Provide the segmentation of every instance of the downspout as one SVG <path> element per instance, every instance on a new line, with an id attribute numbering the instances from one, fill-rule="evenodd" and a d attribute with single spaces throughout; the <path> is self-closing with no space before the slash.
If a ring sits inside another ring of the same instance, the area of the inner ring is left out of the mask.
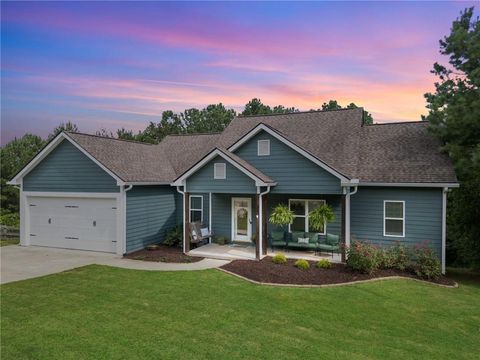
<path id="1" fill-rule="evenodd" d="M 441 268 L 442 274 L 445 274 L 446 270 L 446 222 L 447 192 L 448 194 L 450 188 L 446 187 L 442 189 L 442 238 L 441 259 Z"/>
<path id="2" fill-rule="evenodd" d="M 351 243 L 350 223 L 351 213 L 351 204 L 350 199 L 351 201 L 351 195 L 353 195 L 357 193 L 358 189 L 358 185 L 354 185 L 354 190 L 350 192 L 346 190 L 345 197 L 346 195 L 345 204 L 346 202 L 345 210 L 346 214 L 345 219 L 346 219 L 345 224 L 345 247 L 349 247 Z"/>
<path id="3" fill-rule="evenodd" d="M 122 222 L 123 226 L 122 227 L 123 236 L 122 237 L 122 247 L 121 251 L 124 255 L 125 254 L 127 250 L 127 203 L 126 192 L 130 191 L 133 187 L 133 185 L 131 184 L 125 187 L 121 186 L 122 192 Z"/>
<path id="4" fill-rule="evenodd" d="M 182 213 L 183 222 L 182 220 L 183 226 L 183 236 L 182 234 L 183 242 L 183 253 L 185 253 L 185 241 L 186 243 L 185 234 L 186 229 L 185 226 L 185 208 L 184 210 L 183 208 L 185 205 L 185 192 L 181 190 L 180 191 L 180 186 L 176 186 L 176 191 L 182 195 L 182 207 L 183 210 Z"/>
<path id="5" fill-rule="evenodd" d="M 262 228 L 263 222 L 263 216 L 261 217 L 259 216 L 259 226 L 259 239 L 260 258 L 262 258 L 263 252 L 263 226 Z M 263 202 L 262 197 L 270 192 L 271 187 L 267 185 L 267 190 L 264 192 L 260 192 L 259 195 L 259 215 L 263 215 L 263 208 L 262 210 Z"/>

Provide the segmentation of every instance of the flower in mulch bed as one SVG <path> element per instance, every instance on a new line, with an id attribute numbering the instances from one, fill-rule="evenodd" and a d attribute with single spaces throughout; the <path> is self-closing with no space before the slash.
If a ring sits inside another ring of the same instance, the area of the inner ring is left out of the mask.
<path id="1" fill-rule="evenodd" d="M 327 269 L 331 268 L 332 264 L 331 263 L 328 259 L 321 259 L 316 263 L 316 267 L 318 268 Z"/>
<path id="2" fill-rule="evenodd" d="M 304 259 L 300 259 L 295 262 L 295 267 L 296 267 L 302 270 L 308 270 L 310 267 L 310 265 L 308 261 Z"/>
<path id="3" fill-rule="evenodd" d="M 276 264 L 285 264 L 287 263 L 287 259 L 284 253 L 279 253 L 272 257 L 272 261 Z"/>

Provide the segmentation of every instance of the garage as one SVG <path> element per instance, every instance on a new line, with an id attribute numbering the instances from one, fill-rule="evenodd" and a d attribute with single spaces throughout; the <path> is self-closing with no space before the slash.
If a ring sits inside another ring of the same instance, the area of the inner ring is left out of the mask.
<path id="1" fill-rule="evenodd" d="M 27 196 L 26 207 L 28 221 L 26 230 L 31 245 L 97 251 L 114 253 L 116 249 L 117 231 L 117 202 L 116 198 L 56 197 Z"/>

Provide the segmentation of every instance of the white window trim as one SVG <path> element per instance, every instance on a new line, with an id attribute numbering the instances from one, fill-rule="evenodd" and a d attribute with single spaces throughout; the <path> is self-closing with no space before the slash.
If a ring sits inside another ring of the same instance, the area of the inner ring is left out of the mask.
<path id="1" fill-rule="evenodd" d="M 200 222 L 203 223 L 203 196 L 201 195 L 190 195 L 189 198 L 189 221 L 191 224 L 191 212 L 194 211 L 200 211 L 201 213 L 201 218 Z M 200 201 L 201 207 L 199 208 L 192 208 L 192 198 L 200 198 L 201 202 Z"/>
<path id="2" fill-rule="evenodd" d="M 406 211 L 405 206 L 405 201 L 395 200 L 384 200 L 383 215 L 383 236 L 388 237 L 406 238 L 405 237 L 405 215 Z M 402 218 L 396 217 L 386 217 L 386 203 L 402 203 L 403 211 L 402 210 L 403 216 Z M 402 235 L 397 235 L 387 234 L 386 231 L 386 220 L 402 220 Z"/>
<path id="3" fill-rule="evenodd" d="M 270 154 L 270 140 L 268 139 L 264 139 L 266 140 L 258 140 L 257 143 L 257 156 L 269 156 Z M 261 150 L 261 146 L 262 142 L 263 144 L 267 144 L 267 150 L 265 153 L 261 153 L 260 148 Z"/>
<path id="4" fill-rule="evenodd" d="M 214 179 L 226 179 L 226 163 L 214 163 Z M 223 177 L 220 177 L 217 170 L 217 166 L 222 166 L 224 168 Z"/>
<path id="5" fill-rule="evenodd" d="M 294 201 L 304 201 L 305 203 L 305 207 L 306 215 L 294 215 L 294 217 L 301 217 L 305 218 L 305 232 L 310 232 L 308 215 L 310 211 L 309 212 L 308 203 L 310 201 L 318 201 L 322 202 L 326 205 L 326 200 L 322 199 L 290 199 L 288 200 L 289 204 L 289 208 L 290 210 L 291 202 Z M 317 234 L 322 235 L 326 235 L 327 224 L 325 224 L 323 231 L 324 232 L 316 232 Z M 288 229 L 290 233 L 291 231 L 291 225 L 290 223 Z"/>

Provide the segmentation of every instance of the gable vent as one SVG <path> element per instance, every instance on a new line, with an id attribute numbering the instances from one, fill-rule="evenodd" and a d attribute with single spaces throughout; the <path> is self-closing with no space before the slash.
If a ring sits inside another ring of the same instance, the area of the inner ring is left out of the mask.
<path id="1" fill-rule="evenodd" d="M 260 156 L 266 156 L 270 155 L 270 140 L 258 140 L 257 145 L 257 155 Z"/>

